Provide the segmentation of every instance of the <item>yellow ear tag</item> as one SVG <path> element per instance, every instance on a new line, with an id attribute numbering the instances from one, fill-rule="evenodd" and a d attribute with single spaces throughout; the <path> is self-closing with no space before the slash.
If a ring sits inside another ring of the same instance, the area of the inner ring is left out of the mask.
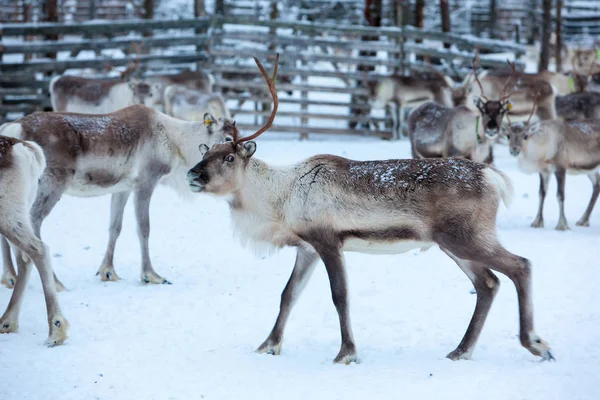
<path id="1" fill-rule="evenodd" d="M 507 109 L 510 110 L 512 110 L 512 104 L 510 101 L 507 105 Z"/>
<path id="2" fill-rule="evenodd" d="M 212 122 L 213 124 L 213 120 L 211 119 L 206 119 L 204 122 L 205 126 L 209 126 Z"/>

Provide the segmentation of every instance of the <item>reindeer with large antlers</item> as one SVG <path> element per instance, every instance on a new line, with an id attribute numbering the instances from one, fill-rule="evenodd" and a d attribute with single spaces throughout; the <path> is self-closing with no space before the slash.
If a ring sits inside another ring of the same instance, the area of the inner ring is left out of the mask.
<path id="1" fill-rule="evenodd" d="M 536 116 L 541 120 L 556 119 L 555 92 L 551 84 L 537 76 L 516 71 L 515 65 L 509 62 L 510 69 L 486 72 L 485 76 L 480 77 L 474 72 L 466 78 L 464 83 L 454 88 L 453 93 L 454 106 L 471 104 L 470 98 L 474 98 L 477 104 L 481 99 L 476 96 L 486 99 L 486 96 L 498 96 L 500 100 L 510 98 L 511 109 L 507 112 L 515 119 L 525 119 L 533 104 L 532 99 L 534 94 L 538 94 Z M 507 97 L 506 90 L 512 87 L 512 91 Z"/>
<path id="2" fill-rule="evenodd" d="M 347 280 L 343 251 L 353 251 L 367 253 L 400 253 L 415 248 L 427 248 L 436 244 L 455 261 L 471 280 L 477 292 L 475 311 L 466 333 L 457 348 L 447 356 L 454 360 L 470 358 L 500 283 L 492 269 L 507 275 L 515 283 L 519 300 L 520 326 L 520 341 L 525 348 L 544 359 L 552 359 L 550 348 L 534 331 L 531 286 L 531 263 L 526 259 L 510 253 L 499 242 L 496 236 L 496 214 L 501 200 L 509 201 L 512 191 L 511 183 L 507 176 L 495 168 L 463 159 L 445 159 L 356 161 L 332 155 L 317 155 L 290 167 L 273 167 L 253 157 L 256 150 L 254 139 L 271 127 L 277 111 L 278 101 L 275 83 L 277 59 L 272 77 L 268 75 L 259 61 L 255 59 L 273 98 L 273 109 L 267 124 L 250 136 L 240 137 L 235 129 L 234 140 L 208 148 L 202 145 L 203 159 L 187 173 L 188 185 L 193 192 L 214 194 L 228 199 L 236 232 L 244 242 L 277 248 L 292 246 L 297 248 L 296 262 L 291 276 L 281 296 L 280 312 L 269 336 L 257 352 L 280 354 L 285 326 L 293 306 L 319 260 L 323 261 L 329 277 L 333 300 L 339 316 L 342 344 L 334 363 L 349 363 L 357 360 L 357 352 L 350 321 Z"/>
<path id="3" fill-rule="evenodd" d="M 493 143 L 498 135 L 504 115 L 509 111 L 509 100 L 514 90 L 506 94 L 506 89 L 512 76 L 507 79 L 499 100 L 491 100 L 486 97 L 478 76 L 478 60 L 476 56 L 473 60 L 473 76 L 481 88 L 482 98 L 473 99 L 477 110 L 473 110 L 465 105 L 458 106 L 453 108 L 446 107 L 436 102 L 429 102 L 422 105 L 411 112 L 408 119 L 408 128 L 413 158 L 448 157 L 458 156 L 480 162 L 493 163 Z M 509 62 L 515 75 L 515 65 Z"/>
<path id="4" fill-rule="evenodd" d="M 566 174 L 578 174 L 585 173 L 592 183 L 593 191 L 588 207 L 576 225 L 581 226 L 589 226 L 589 218 L 600 192 L 600 120 L 592 119 L 573 121 L 566 121 L 561 119 L 541 121 L 531 124 L 531 117 L 535 111 L 535 101 L 529 118 L 526 123 L 513 124 L 509 122 L 507 134 L 511 156 L 517 157 L 519 168 L 526 173 L 539 173 L 540 179 L 538 213 L 531 226 L 537 228 L 544 227 L 543 208 L 551 173 L 554 173 L 557 183 L 557 197 L 560 213 L 556 230 L 565 230 L 569 229 L 564 210 Z"/>

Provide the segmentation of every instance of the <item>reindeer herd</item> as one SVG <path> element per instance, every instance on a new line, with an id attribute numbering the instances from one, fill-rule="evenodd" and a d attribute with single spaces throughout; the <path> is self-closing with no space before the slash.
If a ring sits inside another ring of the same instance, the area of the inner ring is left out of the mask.
<path id="1" fill-rule="evenodd" d="M 119 281 L 113 262 L 116 242 L 121 231 L 124 208 L 132 192 L 141 253 L 141 281 L 148 283 L 171 283 L 153 269 L 148 243 L 150 230 L 149 204 L 158 184 L 166 184 L 180 193 L 205 193 L 219 196 L 229 203 L 235 231 L 244 243 L 275 248 L 294 246 L 298 252 L 292 274 L 282 293 L 279 313 L 271 333 L 257 351 L 277 355 L 281 350 L 284 330 L 291 311 L 319 260 L 323 261 L 330 281 L 333 301 L 339 316 L 342 344 L 334 363 L 357 362 L 357 351 L 350 320 L 344 251 L 392 254 L 438 245 L 473 282 L 477 296 L 474 314 L 459 345 L 447 357 L 453 360 L 470 359 L 500 283 L 493 271 L 503 273 L 516 285 L 519 307 L 521 343 L 529 352 L 546 360 L 554 359 L 549 346 L 534 330 L 530 261 L 506 250 L 496 238 L 496 216 L 500 202 L 509 203 L 513 192 L 511 180 L 493 165 L 493 147 L 504 139 L 523 172 L 540 174 L 540 197 L 538 214 L 532 226 L 543 227 L 542 210 L 550 174 L 556 174 L 560 207 L 559 229 L 569 228 L 563 211 L 565 174 L 586 172 L 593 184 L 593 194 L 587 209 L 577 225 L 586 226 L 600 191 L 600 94 L 586 90 L 595 67 L 575 68 L 569 76 L 549 73 L 525 74 L 510 63 L 506 70 L 479 73 L 477 56 L 472 71 L 459 85 L 438 72 L 387 78 L 371 89 L 375 105 L 396 104 L 395 130 L 403 129 L 402 107 L 417 101 L 425 102 L 411 111 L 407 121 L 413 160 L 356 161 L 332 155 L 317 155 L 289 167 L 273 167 L 253 156 L 258 145 L 252 141 L 272 126 L 278 109 L 276 82 L 279 55 L 271 77 L 259 61 L 255 60 L 273 99 L 273 108 L 268 122 L 253 135 L 241 137 L 220 94 L 212 92 L 213 78 L 200 71 L 135 79 L 126 74 L 112 81 L 70 76 L 55 77 L 50 84 L 53 112 L 37 112 L 0 127 L 0 228 L 3 256 L 2 284 L 14 289 L 8 306 L 0 321 L 0 333 L 17 332 L 19 313 L 32 263 L 40 274 L 46 301 L 49 329 L 48 346 L 64 343 L 69 324 L 60 309 L 57 292 L 65 288 L 52 270 L 48 248 L 41 239 L 41 225 L 64 194 L 83 197 L 112 194 L 108 241 L 97 275 L 104 281 Z M 13 267 L 12 251 L 19 271 Z"/>

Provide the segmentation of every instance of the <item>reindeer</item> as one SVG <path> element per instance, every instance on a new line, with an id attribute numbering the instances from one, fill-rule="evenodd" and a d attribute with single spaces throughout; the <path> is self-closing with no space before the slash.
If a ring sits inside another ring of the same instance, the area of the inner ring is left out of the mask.
<path id="1" fill-rule="evenodd" d="M 539 173 L 540 177 L 539 200 L 538 213 L 531 226 L 535 228 L 540 228 L 544 226 L 543 213 L 543 207 L 551 173 L 554 173 L 557 183 L 557 197 L 560 211 L 558 224 L 555 229 L 563 231 L 569 229 L 564 210 L 565 188 L 566 173 L 571 174 L 585 173 L 592 183 L 593 193 L 587 208 L 580 220 L 576 222 L 576 226 L 589 226 L 589 218 L 600 192 L 600 175 L 598 171 L 600 167 L 600 120 L 581 120 L 577 121 L 553 120 L 542 121 L 531 124 L 531 117 L 535 109 L 535 102 L 529 118 L 525 123 L 513 124 L 509 122 L 509 128 L 507 134 L 509 141 L 510 154 L 518 159 L 519 168 L 526 173 Z"/>
<path id="2" fill-rule="evenodd" d="M 151 106 L 160 101 L 160 88 L 157 84 L 144 80 L 134 78 L 133 74 L 138 70 L 140 64 L 139 57 L 140 47 L 136 45 L 138 54 L 134 62 L 130 63 L 124 71 L 120 73 L 120 79 L 103 79 L 66 75 L 56 76 L 51 80 L 49 88 L 53 112 L 70 112 L 92 114 L 104 114 L 113 112 L 134 104 L 142 104 Z M 106 66 L 110 70 L 114 68 Z"/>
<path id="3" fill-rule="evenodd" d="M 448 107 L 452 105 L 452 88 L 454 83 L 450 77 L 444 75 L 432 68 L 434 72 L 430 73 L 412 71 L 411 76 L 404 76 L 398 75 L 385 78 L 379 82 L 369 82 L 369 97 L 374 108 L 384 108 L 388 103 L 391 107 L 394 137 L 399 138 L 401 133 L 404 122 L 404 107 L 409 103 L 435 101 L 443 105 Z"/>
<path id="4" fill-rule="evenodd" d="M 191 167 L 196 147 L 201 144 L 212 144 L 224 140 L 225 133 L 233 127 L 207 114 L 203 122 L 189 122 L 176 119 L 145 106 L 135 105 L 106 115 L 91 115 L 68 113 L 34 113 L 2 126 L 0 134 L 37 143 L 43 148 L 48 166 L 41 180 L 37 197 L 31 212 L 35 234 L 39 237 L 41 225 L 63 194 L 86 197 L 112 194 L 108 247 L 98 273 L 103 281 L 113 281 L 120 280 L 113 267 L 113 258 L 116 242 L 121 230 L 124 206 L 133 191 L 142 259 L 141 280 L 147 283 L 170 283 L 154 271 L 150 259 L 148 244 L 150 230 L 149 207 L 152 194 L 158 183 L 163 183 L 175 189 L 180 193 L 188 193 L 184 173 Z M 57 280 L 60 289 L 64 286 Z"/>
<path id="5" fill-rule="evenodd" d="M 212 194 L 228 199 L 235 229 L 242 241 L 277 248 L 292 246 L 297 248 L 296 262 L 291 276 L 282 294 L 279 314 L 273 330 L 257 352 L 280 354 L 284 329 L 292 307 L 302 291 L 319 259 L 323 261 L 329 277 L 333 300 L 339 316 L 342 344 L 334 363 L 350 363 L 358 359 L 350 321 L 344 250 L 368 253 L 399 253 L 415 248 L 427 248 L 436 244 L 453 259 L 472 281 L 478 296 L 474 314 L 466 333 L 458 347 L 447 356 L 454 360 L 470 358 L 499 285 L 499 280 L 492 272 L 492 268 L 510 277 L 516 286 L 519 299 L 521 344 L 529 351 L 547 360 L 553 358 L 549 345 L 534 332 L 531 287 L 531 266 L 529 260 L 510 253 L 500 244 L 496 236 L 496 215 L 501 199 L 508 202 L 512 192 L 511 183 L 507 176 L 493 167 L 463 159 L 446 159 L 355 161 L 331 155 L 317 155 L 290 167 L 273 167 L 253 157 L 256 150 L 254 139 L 272 126 L 278 107 L 275 79 L 277 72 L 277 56 L 273 75 L 269 76 L 259 61 L 255 60 L 268 86 L 273 99 L 273 110 L 267 123 L 255 133 L 241 138 L 234 127 L 233 140 L 211 147 L 201 146 L 202 160 L 188 172 L 187 177 L 191 192 Z"/>
<path id="6" fill-rule="evenodd" d="M 493 163 L 493 143 L 496 139 L 502 124 L 503 117 L 509 110 L 509 99 L 514 92 L 506 93 L 509 84 L 516 71 L 514 63 L 509 62 L 514 74 L 508 77 L 501 91 L 499 100 L 491 100 L 486 97 L 478 76 L 477 67 L 477 56 L 472 61 L 473 69 L 472 75 L 481 88 L 481 98 L 475 98 L 474 101 L 477 111 L 472 110 L 465 105 L 450 108 L 435 102 L 429 102 L 422 105 L 411 112 L 408 119 L 408 127 L 412 153 L 413 158 L 446 157 L 459 156 L 479 162 Z"/>
<path id="7" fill-rule="evenodd" d="M 30 209 L 35 198 L 38 187 L 38 181 L 42 176 L 46 167 L 46 161 L 42 149 L 36 143 L 0 136 L 0 185 L 2 193 L 0 197 L 0 234 L 7 238 L 16 249 L 20 278 L 17 283 L 7 308 L 0 320 L 0 333 L 17 332 L 19 314 L 31 269 L 31 262 L 35 264 L 41 279 L 46 302 L 49 333 L 46 344 L 52 346 L 62 344 L 67 338 L 68 323 L 59 306 L 56 286 L 54 281 L 48 247 L 34 233 L 30 216 Z M 2 278 L 3 283 L 10 278 L 3 273 Z"/>
<path id="8" fill-rule="evenodd" d="M 568 121 L 587 119 L 600 119 L 600 93 L 588 91 L 589 85 L 592 75 L 592 68 L 591 67 L 584 73 L 578 73 L 573 75 L 573 79 L 575 92 L 564 96 L 556 96 L 555 104 L 558 117 Z M 575 72 L 575 63 L 573 66 Z"/>
<path id="9" fill-rule="evenodd" d="M 514 118 L 525 119 L 531 110 L 533 97 L 537 95 L 537 117 L 542 120 L 556 119 L 555 98 L 555 92 L 552 85 L 545 80 L 535 76 L 533 74 L 515 73 L 512 66 L 510 70 L 500 70 L 486 73 L 485 76 L 481 76 L 475 85 L 474 79 L 468 76 L 463 83 L 454 89 L 452 95 L 454 106 L 465 105 L 470 104 L 469 98 L 472 96 L 481 96 L 481 93 L 496 94 L 500 94 L 505 86 L 508 78 L 508 86 L 515 86 L 516 90 L 511 99 L 511 107 L 509 114 Z M 474 91 L 476 86 L 480 90 Z"/>
<path id="10" fill-rule="evenodd" d="M 188 89 L 186 87 L 178 85 L 170 85 L 165 90 L 164 95 L 165 113 L 174 117 L 185 120 L 193 121 L 203 120 L 205 113 L 209 113 L 218 118 L 232 118 L 229 111 L 222 96 L 216 93 L 205 93 L 200 91 Z"/>

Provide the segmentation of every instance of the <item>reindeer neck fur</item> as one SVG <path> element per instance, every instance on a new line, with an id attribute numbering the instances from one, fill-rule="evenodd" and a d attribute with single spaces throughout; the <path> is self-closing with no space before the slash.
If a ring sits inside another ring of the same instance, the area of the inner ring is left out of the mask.
<path id="1" fill-rule="evenodd" d="M 259 159 L 251 158 L 240 178 L 243 183 L 239 189 L 235 191 L 229 200 L 235 232 L 242 243 L 250 245 L 259 253 L 270 252 L 275 249 L 294 244 L 298 242 L 298 238 L 291 233 L 284 219 L 284 210 L 286 199 L 290 196 L 294 179 L 293 168 L 281 168 L 271 167 Z"/>

